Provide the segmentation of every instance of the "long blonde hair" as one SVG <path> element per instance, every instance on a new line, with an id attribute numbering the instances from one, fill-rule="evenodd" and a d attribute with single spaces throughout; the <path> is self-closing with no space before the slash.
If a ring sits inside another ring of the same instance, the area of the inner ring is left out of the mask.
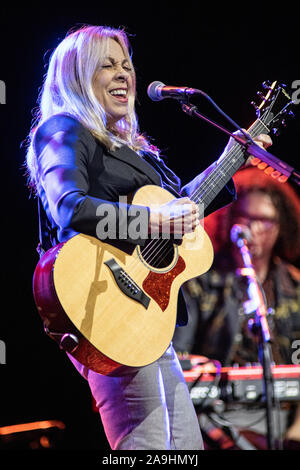
<path id="1" fill-rule="evenodd" d="M 50 117 L 58 113 L 67 113 L 77 118 L 98 139 L 109 149 L 113 150 L 125 144 L 141 155 L 144 151 L 158 154 L 158 149 L 150 144 L 145 136 L 139 132 L 137 117 L 135 111 L 136 77 L 129 49 L 129 43 L 125 30 L 102 26 L 91 26 L 87 25 L 69 33 L 60 43 L 53 52 L 50 59 L 48 69 L 38 101 L 39 105 L 28 139 L 28 148 L 26 158 L 27 173 L 30 187 L 36 189 L 38 184 L 36 170 L 36 157 L 32 143 L 34 135 L 38 127 Z M 111 38 L 117 41 L 123 49 L 124 54 L 130 65 L 133 83 L 132 92 L 128 102 L 128 114 L 111 128 L 106 127 L 106 113 L 94 94 L 93 81 L 95 74 L 101 67 L 108 51 L 108 45 Z"/>

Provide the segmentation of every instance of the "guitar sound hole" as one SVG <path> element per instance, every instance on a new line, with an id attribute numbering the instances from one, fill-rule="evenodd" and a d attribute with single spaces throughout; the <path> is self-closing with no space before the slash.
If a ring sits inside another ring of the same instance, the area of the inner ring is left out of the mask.
<path id="1" fill-rule="evenodd" d="M 145 244 L 141 250 L 141 254 L 146 263 L 155 268 L 160 269 L 168 267 L 172 262 L 174 258 L 175 254 L 174 246 L 172 241 L 168 240 L 160 239 L 148 239 Z"/>

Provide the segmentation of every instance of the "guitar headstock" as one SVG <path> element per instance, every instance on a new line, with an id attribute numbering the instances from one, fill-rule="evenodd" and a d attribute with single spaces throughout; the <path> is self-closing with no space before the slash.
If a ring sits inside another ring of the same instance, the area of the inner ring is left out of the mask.
<path id="1" fill-rule="evenodd" d="M 255 108 L 258 119 L 268 128 L 270 133 L 277 135 L 279 135 L 282 127 L 286 126 L 290 118 L 295 117 L 292 109 L 294 102 L 286 90 L 286 85 L 282 84 L 277 81 L 271 82 L 265 81 L 262 85 L 266 92 L 257 91 L 257 95 L 261 98 L 261 102 L 258 106 L 253 100 L 251 103 Z"/>
<path id="2" fill-rule="evenodd" d="M 261 102 L 259 105 L 252 101 L 251 104 L 255 107 L 257 118 L 263 123 L 266 128 L 266 133 L 271 133 L 277 136 L 281 133 L 282 127 L 286 127 L 290 119 L 295 117 L 292 109 L 294 102 L 286 90 L 286 86 L 276 81 L 272 82 L 266 81 L 262 84 L 265 92 L 258 91 L 257 94 L 260 98 Z M 257 158 L 252 158 L 251 165 L 256 166 L 267 174 L 278 180 L 278 181 L 283 183 L 287 181 L 287 177 Z"/>

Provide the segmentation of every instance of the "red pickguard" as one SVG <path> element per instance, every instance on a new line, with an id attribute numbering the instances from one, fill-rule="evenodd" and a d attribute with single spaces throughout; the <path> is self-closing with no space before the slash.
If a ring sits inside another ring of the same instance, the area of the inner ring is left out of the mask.
<path id="1" fill-rule="evenodd" d="M 173 269 L 165 273 L 159 273 L 151 271 L 149 273 L 143 282 L 142 286 L 145 292 L 154 300 L 155 300 L 162 310 L 163 311 L 167 308 L 169 303 L 170 297 L 170 292 L 172 284 L 175 278 L 184 270 L 186 266 L 183 259 L 180 255 L 176 264 Z"/>

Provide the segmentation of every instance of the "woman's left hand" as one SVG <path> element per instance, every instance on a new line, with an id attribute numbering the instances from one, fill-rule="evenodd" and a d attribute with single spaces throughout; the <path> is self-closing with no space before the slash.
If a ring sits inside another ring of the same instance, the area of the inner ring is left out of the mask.
<path id="1" fill-rule="evenodd" d="M 256 144 L 265 149 L 266 149 L 273 144 L 272 140 L 270 136 L 266 134 L 262 133 L 253 139 Z M 230 137 L 230 138 L 227 145 L 224 150 L 224 151 L 218 160 L 218 163 L 225 157 L 228 152 L 232 147 L 234 145 L 235 141 L 233 137 Z M 243 138 L 243 135 L 241 131 L 237 131 L 233 134 Z M 246 164 L 249 164 L 251 160 L 253 157 L 251 156 L 247 159 Z M 244 128 L 243 131 L 247 132 Z"/>

